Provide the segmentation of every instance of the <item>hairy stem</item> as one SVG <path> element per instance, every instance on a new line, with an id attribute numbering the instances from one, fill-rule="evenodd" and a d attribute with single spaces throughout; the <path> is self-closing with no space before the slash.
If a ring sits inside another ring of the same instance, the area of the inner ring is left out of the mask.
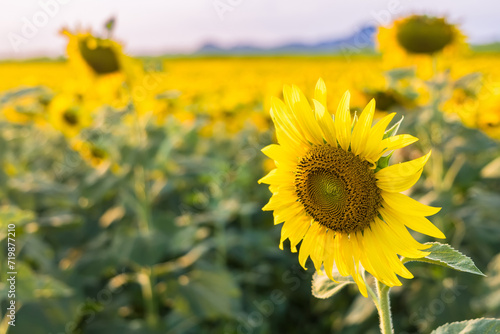
<path id="1" fill-rule="evenodd" d="M 384 284 L 377 280 L 376 281 L 377 290 L 379 305 L 378 310 L 380 321 L 380 328 L 382 334 L 393 334 L 392 315 L 391 315 L 389 294 L 390 288 Z"/>

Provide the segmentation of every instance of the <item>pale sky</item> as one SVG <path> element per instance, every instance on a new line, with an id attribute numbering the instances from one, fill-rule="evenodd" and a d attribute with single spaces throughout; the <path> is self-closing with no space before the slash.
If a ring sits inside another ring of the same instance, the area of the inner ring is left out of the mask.
<path id="1" fill-rule="evenodd" d="M 203 44 L 209 41 L 228 46 L 245 43 L 262 46 L 276 46 L 290 41 L 310 43 L 350 35 L 368 22 L 385 24 L 391 19 L 407 14 L 422 13 L 433 15 L 446 15 L 450 21 L 459 25 L 473 43 L 500 41 L 500 25 L 497 18 L 500 13 L 500 1 L 490 0 L 308 0 L 141 0 L 0 0 L 0 58 L 23 58 L 35 56 L 55 56 L 64 54 L 65 39 L 57 34 L 62 27 L 73 29 L 78 27 L 89 28 L 101 33 L 103 23 L 111 16 L 118 18 L 114 36 L 125 45 L 126 52 L 133 54 L 158 54 L 194 51 Z"/>

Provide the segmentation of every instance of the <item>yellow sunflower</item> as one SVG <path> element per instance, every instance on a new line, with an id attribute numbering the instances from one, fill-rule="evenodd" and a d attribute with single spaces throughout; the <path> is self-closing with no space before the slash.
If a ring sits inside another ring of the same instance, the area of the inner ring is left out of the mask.
<path id="1" fill-rule="evenodd" d="M 459 88 L 454 90 L 452 96 L 443 106 L 443 110 L 459 117 L 464 125 L 471 128 L 479 129 L 491 138 L 500 140 L 500 94 L 493 92 L 493 93 L 484 88 L 479 92 L 477 96 L 469 93 L 463 89 Z"/>
<path id="2" fill-rule="evenodd" d="M 94 36 L 90 31 L 73 33 L 64 28 L 61 33 L 68 38 L 67 53 L 70 60 L 72 62 L 96 75 L 104 75 L 121 72 L 123 68 L 126 57 L 123 53 L 121 45 L 110 39 L 105 39 Z"/>
<path id="3" fill-rule="evenodd" d="M 280 248 L 283 249 L 283 242 L 289 238 L 292 252 L 296 252 L 296 246 L 301 241 L 299 262 L 305 268 L 306 261 L 310 256 L 318 273 L 323 265 L 328 277 L 333 280 L 332 271 L 335 265 L 341 275 L 353 277 L 363 295 L 368 296 L 363 274 L 365 269 L 387 286 L 401 285 L 397 275 L 407 278 L 413 277 L 399 259 L 398 254 L 406 257 L 419 258 L 430 254 L 424 251 L 428 246 L 418 243 L 410 234 L 406 228 L 438 238 L 444 238 L 444 234 L 425 217 L 437 213 L 440 209 L 422 204 L 401 193 L 414 185 L 419 178 L 430 154 L 408 162 L 387 166 L 387 156 L 390 151 L 407 146 L 419 139 L 407 134 L 384 137 L 386 128 L 396 114 L 387 115 L 372 127 L 372 122 L 375 109 L 375 101 L 371 100 L 358 118 L 351 119 L 349 107 L 350 94 L 346 91 L 339 105 L 334 120 L 326 108 L 326 86 L 321 78 L 315 88 L 313 109 L 304 95 L 296 86 L 284 86 L 285 103 L 275 97 L 272 101 L 271 116 L 275 125 L 278 142 L 264 148 L 262 152 L 275 161 L 276 168 L 258 182 L 268 184 L 273 195 L 263 210 L 274 210 L 274 224 L 284 223 L 281 232 Z"/>
<path id="4" fill-rule="evenodd" d="M 377 37 L 378 50 L 382 52 L 384 63 L 391 68 L 417 65 L 417 69 L 423 77 L 431 76 L 433 72 L 431 55 L 435 56 L 440 66 L 448 67 L 451 60 L 457 56 L 462 55 L 467 48 L 464 35 L 457 26 L 450 23 L 444 18 L 424 15 L 414 15 L 396 20 L 388 27 L 379 26 Z"/>
<path id="5" fill-rule="evenodd" d="M 68 38 L 67 53 L 70 64 L 78 75 L 77 89 L 85 94 L 88 99 L 98 100 L 118 108 L 124 107 L 128 102 L 131 88 L 139 82 L 143 74 L 142 68 L 139 62 L 128 56 L 123 52 L 123 48 L 121 44 L 109 38 L 103 38 L 96 36 L 89 31 L 79 31 L 74 33 L 64 28 L 61 33 Z M 124 87 L 128 87 L 128 94 L 126 90 Z"/>
<path id="6" fill-rule="evenodd" d="M 54 128 L 62 132 L 67 138 L 72 138 L 78 135 L 85 128 L 92 124 L 92 117 L 89 109 L 81 97 L 68 94 L 59 94 L 51 101 L 48 107 L 48 121 Z"/>
<path id="7" fill-rule="evenodd" d="M 109 156 L 108 152 L 107 152 L 102 148 L 95 144 L 91 142 L 76 139 L 72 141 L 71 145 L 74 150 L 80 153 L 81 157 L 93 167 L 98 167 L 103 165 L 108 160 Z"/>

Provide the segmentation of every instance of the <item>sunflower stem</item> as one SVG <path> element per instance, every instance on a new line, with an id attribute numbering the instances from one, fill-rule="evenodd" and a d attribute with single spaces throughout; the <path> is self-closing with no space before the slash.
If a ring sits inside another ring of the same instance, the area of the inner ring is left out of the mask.
<path id="1" fill-rule="evenodd" d="M 154 275 L 150 267 L 143 267 L 137 277 L 138 282 L 141 286 L 142 294 L 144 302 L 145 314 L 146 323 L 153 328 L 157 326 L 159 322 L 159 318 L 158 307 L 155 300 L 154 295 L 154 291 L 153 287 L 154 281 Z"/>
<path id="2" fill-rule="evenodd" d="M 380 306 L 379 299 L 377 295 L 369 285 L 367 283 L 366 288 L 367 286 L 367 291 L 373 302 L 374 303 L 377 310 L 380 314 Z"/>
<path id="3" fill-rule="evenodd" d="M 362 277 L 364 282 L 365 282 L 368 294 L 372 300 L 378 311 L 380 307 L 380 306 L 378 297 L 371 287 L 369 283 L 368 285 L 367 282 L 365 275 L 365 271 L 363 269 L 362 273 Z"/>
<path id="4" fill-rule="evenodd" d="M 384 284 L 377 280 L 376 281 L 377 290 L 379 305 L 378 309 L 380 321 L 380 329 L 382 334 L 393 334 L 392 315 L 391 315 L 389 294 L 390 288 Z"/>

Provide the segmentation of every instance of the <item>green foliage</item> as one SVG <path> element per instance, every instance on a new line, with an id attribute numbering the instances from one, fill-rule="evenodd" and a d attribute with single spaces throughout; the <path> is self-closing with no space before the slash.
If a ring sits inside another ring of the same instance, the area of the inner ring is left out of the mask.
<path id="1" fill-rule="evenodd" d="M 44 298 L 55 298 L 68 297 L 73 295 L 73 290 L 64 283 L 48 275 L 36 273 L 26 264 L 21 262 L 16 267 L 17 277 L 19 278 L 16 284 L 16 298 L 23 302 L 29 302 Z M 0 285 L 0 293 L 5 297 L 8 293 L 8 284 L 2 282 Z"/>
<path id="2" fill-rule="evenodd" d="M 435 242 L 425 243 L 431 246 L 424 251 L 430 252 L 430 254 L 422 258 L 413 259 L 411 258 L 407 258 L 403 259 L 403 263 L 415 261 L 431 263 L 464 272 L 466 272 L 478 275 L 485 276 L 475 265 L 471 258 L 464 255 L 447 244 L 443 244 Z"/>
<path id="3" fill-rule="evenodd" d="M 316 271 L 313 276 L 312 285 L 312 293 L 316 298 L 325 299 L 330 297 L 339 292 L 344 286 L 355 283 L 351 276 L 346 277 L 342 276 L 338 273 L 334 273 L 334 278 L 336 282 L 332 281 L 329 277 L 324 274 L 320 275 Z"/>
<path id="4" fill-rule="evenodd" d="M 452 334 L 471 333 L 492 334 L 496 334 L 500 333 L 500 319 L 492 319 L 482 318 L 478 319 L 456 322 L 444 325 L 431 332 L 431 334 Z"/>
<path id="5" fill-rule="evenodd" d="M 385 132 L 383 136 L 383 139 L 385 139 L 396 135 L 404 119 L 404 116 L 402 116 L 401 119 L 388 129 Z"/>

